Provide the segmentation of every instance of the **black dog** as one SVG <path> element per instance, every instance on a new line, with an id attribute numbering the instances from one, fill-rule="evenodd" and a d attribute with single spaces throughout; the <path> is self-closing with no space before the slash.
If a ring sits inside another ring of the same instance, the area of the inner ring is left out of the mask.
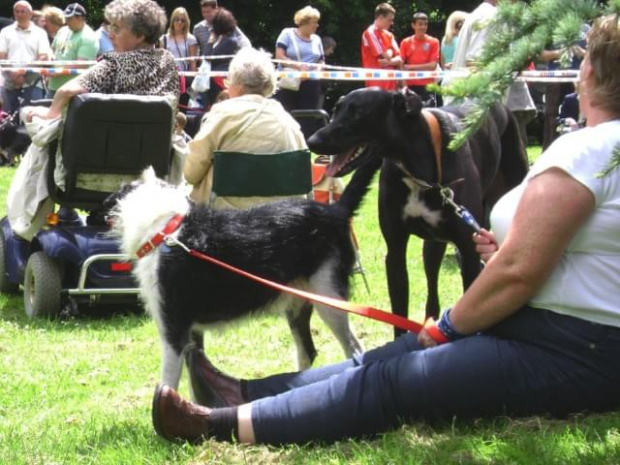
<path id="1" fill-rule="evenodd" d="M 204 205 L 190 203 L 183 191 L 156 179 L 153 170 L 144 173 L 143 179 L 126 186 L 106 200 L 106 208 L 110 209 L 114 224 L 112 233 L 119 237 L 122 251 L 134 257 L 176 215 L 184 215 L 180 228 L 173 234 L 186 246 L 269 280 L 337 298 L 348 299 L 349 279 L 354 266 L 355 254 L 350 237 L 349 222 L 360 203 L 374 174 L 380 167 L 379 159 L 357 171 L 337 203 L 329 205 L 303 199 L 296 199 L 265 204 L 246 210 L 213 210 Z M 163 245 L 137 261 L 133 271 L 138 280 L 146 308 L 158 325 L 163 351 L 162 382 L 177 388 L 181 372 L 183 351 L 192 340 L 202 347 L 202 332 L 206 326 L 234 320 L 252 313 L 281 307 L 285 311 L 298 348 L 299 364 L 303 368 L 311 364 L 316 354 L 311 336 L 307 306 L 303 301 L 191 256 L 180 247 Z M 348 357 L 362 352 L 362 346 L 349 328 L 347 314 L 316 304 L 316 309 L 338 339 Z"/>
<path id="2" fill-rule="evenodd" d="M 341 98 L 335 107 L 331 122 L 312 136 L 307 143 L 315 153 L 337 155 L 328 170 L 330 175 L 344 175 L 378 154 L 383 160 L 380 182 L 379 215 L 381 229 L 387 245 L 386 269 L 392 310 L 397 315 L 408 316 L 408 286 L 406 251 L 409 235 L 414 234 L 424 239 L 423 254 L 428 292 L 425 316 L 437 318 L 439 312 L 438 275 L 447 242 L 453 242 L 460 252 L 463 283 L 465 290 L 479 274 L 481 265 L 472 240 L 472 230 L 457 217 L 454 207 L 445 202 L 440 185 L 452 188 L 455 202 L 467 208 L 482 225 L 486 227 L 488 210 L 504 193 L 521 182 L 528 170 L 527 160 L 515 119 L 503 105 L 496 105 L 484 125 L 455 153 L 446 148 L 452 134 L 459 130 L 460 122 L 466 115 L 466 107 L 446 107 L 424 110 L 418 96 L 411 92 L 389 92 L 374 87 L 354 91 Z M 433 137 L 433 123 L 440 137 Z"/>
<path id="3" fill-rule="evenodd" d="M 30 138 L 27 133 L 25 128 L 19 121 L 18 112 L 4 118 L 0 124 L 0 165 L 14 165 L 16 157 L 25 153 L 31 142 Z"/>

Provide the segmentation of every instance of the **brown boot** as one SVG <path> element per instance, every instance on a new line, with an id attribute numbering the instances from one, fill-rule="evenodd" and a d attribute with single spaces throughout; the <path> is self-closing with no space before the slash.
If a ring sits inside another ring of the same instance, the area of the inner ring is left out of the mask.
<path id="1" fill-rule="evenodd" d="M 242 392 L 241 381 L 218 370 L 207 358 L 204 351 L 195 346 L 189 346 L 185 352 L 185 358 L 188 369 L 194 399 L 198 404 L 213 407 L 225 407 L 238 406 L 247 402 Z"/>
<path id="2" fill-rule="evenodd" d="M 165 385 L 158 384 L 155 391 L 152 408 L 152 416 L 154 428 L 158 435 L 170 441 L 184 440 L 194 443 L 200 442 L 209 436 L 209 417 L 211 410 L 207 408 L 187 402 L 181 398 L 175 390 Z"/>

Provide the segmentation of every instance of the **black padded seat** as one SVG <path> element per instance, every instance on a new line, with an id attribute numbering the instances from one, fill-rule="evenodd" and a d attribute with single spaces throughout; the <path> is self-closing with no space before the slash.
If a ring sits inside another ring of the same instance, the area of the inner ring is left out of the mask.
<path id="1" fill-rule="evenodd" d="M 171 158 L 171 141 L 174 113 L 168 98 L 159 96 L 139 96 L 135 95 L 86 93 L 74 97 L 69 104 L 60 141 L 60 148 L 65 175 L 62 190 L 54 183 L 55 155 L 50 157 L 48 181 L 52 198 L 61 205 L 89 210 L 98 209 L 101 203 L 122 181 L 135 178 L 148 166 L 152 166 L 159 177 L 163 178 L 169 173 Z"/>

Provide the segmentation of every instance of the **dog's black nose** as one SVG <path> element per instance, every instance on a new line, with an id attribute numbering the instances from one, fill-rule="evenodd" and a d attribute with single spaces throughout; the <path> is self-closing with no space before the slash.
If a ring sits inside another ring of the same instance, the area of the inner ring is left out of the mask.
<path id="1" fill-rule="evenodd" d="M 321 154 L 321 139 L 320 134 L 321 130 L 318 130 L 318 131 L 308 138 L 307 141 L 308 148 L 313 152 Z"/>

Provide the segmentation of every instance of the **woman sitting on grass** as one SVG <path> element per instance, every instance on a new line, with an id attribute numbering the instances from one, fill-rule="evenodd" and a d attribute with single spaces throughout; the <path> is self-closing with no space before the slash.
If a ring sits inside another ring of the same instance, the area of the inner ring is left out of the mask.
<path id="1" fill-rule="evenodd" d="M 580 107 L 587 120 L 586 128 L 558 139 L 538 160 L 523 183 L 501 199 L 492 211 L 493 234 L 485 230 L 474 238 L 482 258 L 488 263 L 480 276 L 439 322 L 428 325 L 419 336 L 408 334 L 355 360 L 302 372 L 278 375 L 259 380 L 238 380 L 216 370 L 198 348 L 187 351 L 193 388 L 225 408 L 210 408 L 188 403 L 168 386 L 157 386 L 153 403 L 153 419 L 156 432 L 165 438 L 197 441 L 206 438 L 270 444 L 325 442 L 383 432 L 408 421 L 427 421 L 507 415 L 519 416 L 549 413 L 558 416 L 585 410 L 606 411 L 620 406 L 620 308 L 618 304 L 618 277 L 620 273 L 620 169 L 613 166 L 612 152 L 620 143 L 620 75 L 616 69 L 620 59 L 620 23 L 617 14 L 600 19 L 590 33 L 587 53 L 580 69 Z"/>

